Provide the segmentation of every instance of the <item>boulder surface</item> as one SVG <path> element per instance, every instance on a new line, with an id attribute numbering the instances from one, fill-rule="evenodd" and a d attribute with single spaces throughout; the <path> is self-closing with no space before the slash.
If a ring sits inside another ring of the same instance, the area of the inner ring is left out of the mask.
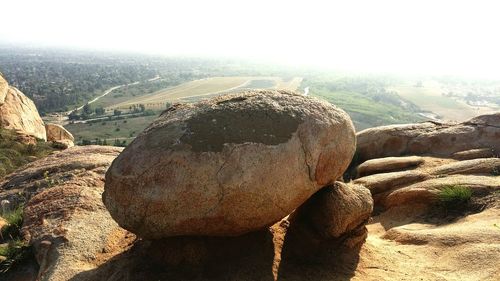
<path id="1" fill-rule="evenodd" d="M 24 204 L 22 233 L 24 238 L 33 248 L 39 268 L 37 280 L 70 280 L 77 273 L 94 268 L 96 257 L 104 251 L 110 239 L 124 232 L 111 217 L 102 202 L 101 197 L 104 186 L 104 173 L 111 162 L 119 153 L 122 149 L 115 147 L 85 146 L 83 147 L 74 147 L 28 164 L 22 169 L 6 177 L 0 184 L 0 200 L 8 200 L 15 205 Z"/>
<path id="2" fill-rule="evenodd" d="M 290 216 L 291 223 L 302 223 L 317 235 L 321 239 L 327 239 L 338 238 L 361 226 L 362 228 L 368 220 L 373 210 L 373 201 L 370 191 L 361 185 L 352 184 L 348 184 L 341 182 L 335 182 L 334 184 L 325 187 L 316 193 Z"/>
<path id="3" fill-rule="evenodd" d="M 500 113 L 478 116 L 462 123 L 445 123 L 427 122 L 416 124 L 394 125 L 370 128 L 357 133 L 357 148 L 358 160 L 361 162 L 371 159 L 391 156 L 414 155 L 431 155 L 439 157 L 449 157 L 457 152 L 474 149 L 488 148 L 496 153 L 500 153 Z"/>
<path id="4" fill-rule="evenodd" d="M 113 163 L 106 175 L 106 183 L 103 200 L 114 219 L 123 227 L 145 238 L 161 238 L 184 235 L 236 236 L 271 225 L 287 215 L 322 187 L 335 181 L 347 169 L 355 150 L 355 135 L 351 120 L 345 112 L 326 102 L 285 91 L 269 91 L 261 90 L 221 96 L 194 104 L 178 105 L 168 109 L 131 143 Z"/>
<path id="5" fill-rule="evenodd" d="M 32 135 L 40 139 L 46 140 L 46 133 L 44 124 L 33 101 L 27 97 L 15 87 L 9 86 L 5 80 L 0 75 L 0 128 L 10 129 L 19 131 L 25 134 Z"/>
<path id="6" fill-rule="evenodd" d="M 74 139 L 73 135 L 62 126 L 57 124 L 47 124 L 45 125 L 47 137 L 47 141 L 51 141 L 57 144 L 64 145 L 62 146 L 70 147 L 74 146 Z"/>

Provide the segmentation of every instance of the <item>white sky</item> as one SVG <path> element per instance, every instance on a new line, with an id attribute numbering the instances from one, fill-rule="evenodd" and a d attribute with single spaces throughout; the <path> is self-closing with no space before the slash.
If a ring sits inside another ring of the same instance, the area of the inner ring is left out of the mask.
<path id="1" fill-rule="evenodd" d="M 45 44 L 173 54 L 198 55 L 218 55 L 265 59 L 293 64 L 318 65 L 331 68 L 372 71 L 394 71 L 416 73 L 471 75 L 500 78 L 500 1 L 420 0 L 317 1 L 207 0 L 203 1 L 185 0 L 162 1 L 140 0 L 136 1 L 120 0 L 14 0 L 0 3 L 1 12 L 0 41 L 23 42 L 39 42 Z"/>

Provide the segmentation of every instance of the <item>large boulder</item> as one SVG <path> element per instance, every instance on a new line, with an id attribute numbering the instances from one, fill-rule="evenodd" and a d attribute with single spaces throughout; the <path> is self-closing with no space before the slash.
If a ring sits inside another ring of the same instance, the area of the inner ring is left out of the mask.
<path id="1" fill-rule="evenodd" d="M 63 146 L 66 148 L 74 146 L 74 139 L 73 135 L 62 126 L 57 124 L 46 124 L 45 127 L 46 129 L 47 141 L 50 141 L 57 145 Z"/>
<path id="2" fill-rule="evenodd" d="M 285 91 L 266 91 L 262 90 L 221 96 L 195 104 L 178 105 L 167 110 L 133 141 L 113 163 L 106 175 L 106 185 L 103 200 L 115 220 L 123 227 L 143 237 L 156 238 L 184 235 L 232 236 L 239 235 L 271 225 L 287 215 L 322 187 L 335 181 L 346 169 L 354 153 L 355 147 L 355 135 L 351 120 L 345 112 L 326 102 Z"/>
<path id="3" fill-rule="evenodd" d="M 377 127 L 364 130 L 357 134 L 357 150 L 358 160 L 362 162 L 369 159 L 392 156 L 411 155 L 431 155 L 441 157 L 450 157 L 456 152 L 473 149 L 485 148 L 489 148 L 498 153 L 500 152 L 500 121 L 500 113 L 479 116 L 462 123 L 445 123 L 427 122 L 416 124 L 394 125 Z"/>
<path id="4" fill-rule="evenodd" d="M 10 129 L 19 131 L 25 134 L 32 135 L 40 139 L 46 140 L 46 133 L 44 124 L 40 116 L 34 103 L 20 91 L 14 87 L 8 85 L 6 81 L 0 76 L 0 128 Z"/>

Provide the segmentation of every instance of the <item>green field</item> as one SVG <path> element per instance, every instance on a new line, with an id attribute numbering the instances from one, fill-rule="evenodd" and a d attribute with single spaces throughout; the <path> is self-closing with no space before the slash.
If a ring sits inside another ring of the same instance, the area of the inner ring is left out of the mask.
<path id="1" fill-rule="evenodd" d="M 376 102 L 367 96 L 356 92 L 340 91 L 330 91 L 319 88 L 311 88 L 312 95 L 324 99 L 346 111 L 350 116 L 355 126 L 358 131 L 364 129 L 371 127 L 392 124 L 411 123 L 421 121 L 423 119 L 419 117 L 413 112 L 408 111 L 400 107 L 391 104 L 380 102 Z"/>
<path id="2" fill-rule="evenodd" d="M 76 144 L 78 144 L 85 140 L 95 141 L 95 139 L 105 140 L 109 144 L 113 144 L 115 139 L 124 140 L 128 143 L 147 127 L 157 116 L 144 116 L 124 119 L 122 120 L 109 120 L 92 123 L 77 123 L 65 125 L 66 128 L 74 135 Z"/>

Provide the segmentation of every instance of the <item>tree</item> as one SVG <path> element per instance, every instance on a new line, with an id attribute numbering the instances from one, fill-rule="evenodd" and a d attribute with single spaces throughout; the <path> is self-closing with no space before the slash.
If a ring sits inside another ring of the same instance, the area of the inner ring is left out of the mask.
<path id="1" fill-rule="evenodd" d="M 92 109 L 90 105 L 91 104 L 86 103 L 88 104 L 85 104 L 83 108 L 83 112 L 85 115 L 89 115 L 92 114 Z"/>
<path id="2" fill-rule="evenodd" d="M 119 110 L 117 109 L 114 109 L 114 111 L 113 115 L 118 116 L 119 116 L 123 113 Z"/>
<path id="3" fill-rule="evenodd" d="M 98 115 L 104 115 L 105 113 L 105 111 L 103 107 L 97 107 L 95 110 L 95 114 Z"/>
<path id="4" fill-rule="evenodd" d="M 69 116 L 68 114 L 68 119 L 71 120 L 76 120 L 80 119 L 80 117 L 76 111 L 75 109 L 74 111 L 70 112 Z"/>

